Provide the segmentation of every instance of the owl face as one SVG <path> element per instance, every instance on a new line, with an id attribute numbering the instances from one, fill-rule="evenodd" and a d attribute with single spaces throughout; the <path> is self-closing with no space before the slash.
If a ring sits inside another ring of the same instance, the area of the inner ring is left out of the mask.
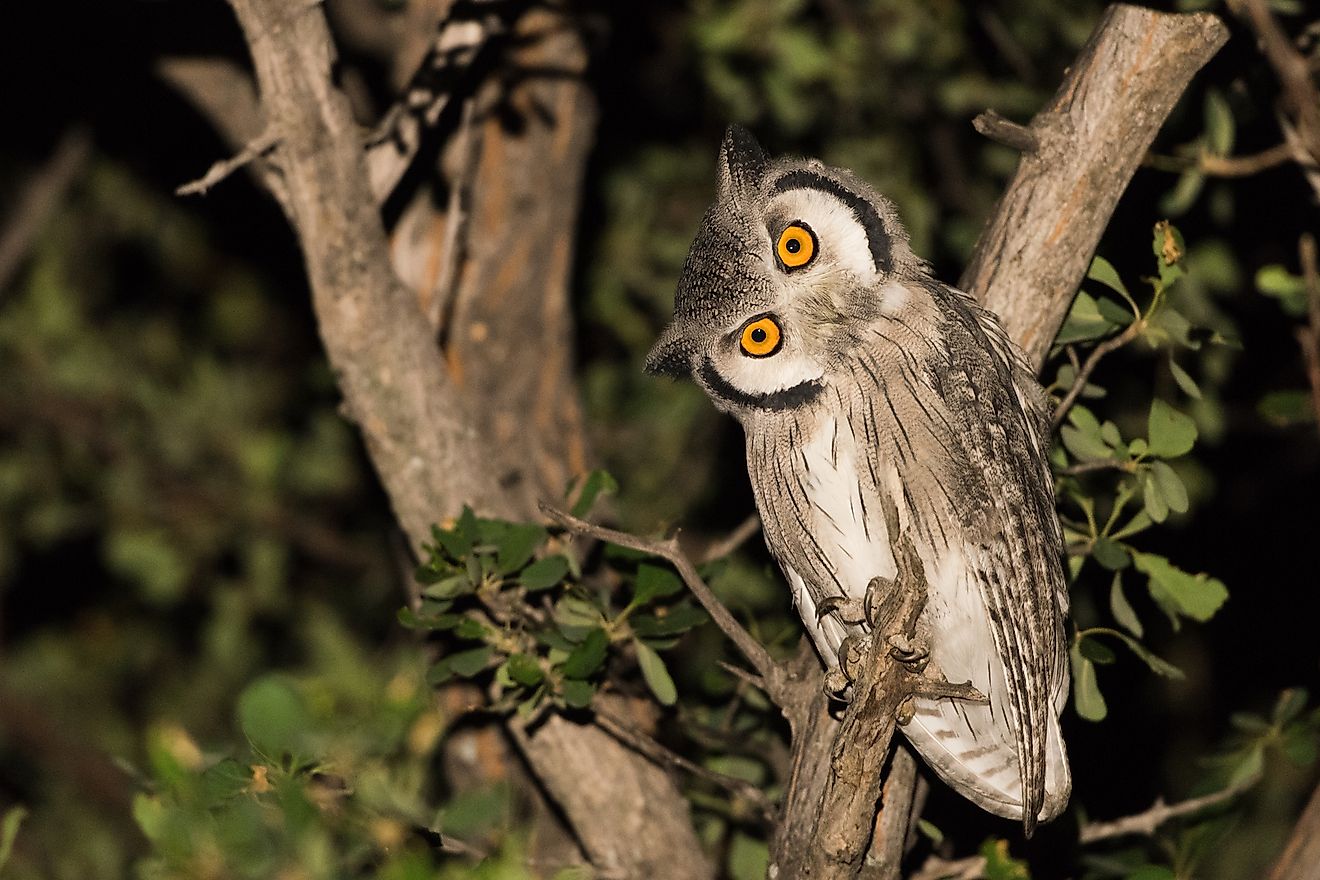
<path id="1" fill-rule="evenodd" d="M 686 261 L 676 295 L 674 319 L 646 359 L 648 371 L 693 376 L 720 408 L 738 414 L 798 407 L 817 397 L 852 346 L 859 328 L 901 308 L 909 294 L 903 282 L 925 276 L 925 266 L 913 256 L 890 203 L 852 175 L 814 160 L 769 160 L 750 134 L 735 125 L 727 132 L 720 151 L 718 197 L 705 216 Z"/>

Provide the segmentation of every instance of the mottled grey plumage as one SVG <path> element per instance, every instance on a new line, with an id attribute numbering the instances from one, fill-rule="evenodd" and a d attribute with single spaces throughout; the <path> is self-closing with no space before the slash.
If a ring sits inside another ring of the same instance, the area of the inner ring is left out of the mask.
<path id="1" fill-rule="evenodd" d="M 929 764 L 954 788 L 992 813 L 1022 820 L 1027 831 L 1058 814 L 1068 802 L 1070 778 L 1058 720 L 1068 689 L 1062 544 L 1048 467 L 1046 400 L 1021 354 L 992 315 L 966 295 L 934 280 L 911 249 L 891 204 L 852 174 L 811 160 L 768 160 L 750 135 L 735 126 L 726 135 L 720 154 L 718 197 L 703 219 L 679 282 L 674 318 L 648 358 L 648 370 L 695 377 L 719 408 L 735 415 L 746 431 L 748 468 L 768 544 L 793 588 L 796 605 L 824 661 L 834 666 L 842 640 L 867 628 L 835 610 L 816 618 L 821 602 L 863 599 L 870 578 L 892 576 L 897 571 L 881 498 L 890 497 L 922 561 L 930 592 L 918 631 L 931 650 L 929 673 L 971 683 L 990 698 L 987 704 L 922 699 L 903 731 Z M 795 251 L 781 249 L 791 226 L 800 240 Z M 762 325 L 774 335 L 753 343 L 747 333 Z"/>

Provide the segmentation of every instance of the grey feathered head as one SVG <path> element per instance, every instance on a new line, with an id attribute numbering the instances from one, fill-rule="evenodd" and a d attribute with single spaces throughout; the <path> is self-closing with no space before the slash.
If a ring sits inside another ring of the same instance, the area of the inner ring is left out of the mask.
<path id="1" fill-rule="evenodd" d="M 814 159 L 769 158 L 749 132 L 737 125 L 728 128 L 719 152 L 717 198 L 705 215 L 687 256 L 676 294 L 673 320 L 646 358 L 648 372 L 695 377 L 721 409 L 772 408 L 806 392 L 848 347 L 849 325 L 884 312 L 886 300 L 902 297 L 902 282 L 927 276 L 925 264 L 914 256 L 891 203 L 847 170 L 829 167 Z"/>

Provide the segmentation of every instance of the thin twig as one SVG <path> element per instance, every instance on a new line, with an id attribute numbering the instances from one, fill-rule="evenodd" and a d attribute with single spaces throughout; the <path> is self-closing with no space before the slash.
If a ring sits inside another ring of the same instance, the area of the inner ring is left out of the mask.
<path id="1" fill-rule="evenodd" d="M 773 822 L 777 810 L 761 789 L 747 781 L 706 768 L 674 752 L 647 734 L 598 706 L 593 706 L 594 720 L 597 725 L 623 743 L 660 764 L 675 767 L 718 786 L 753 805 L 767 823 Z"/>
<path id="2" fill-rule="evenodd" d="M 1318 427 L 1320 427 L 1320 269 L 1317 265 L 1317 248 L 1314 236 L 1308 233 L 1302 236 L 1299 242 L 1300 263 L 1307 293 L 1308 323 L 1297 329 L 1296 334 L 1302 351 L 1311 392 L 1311 400 Z"/>
<path id="3" fill-rule="evenodd" d="M 728 556 L 757 534 L 761 527 L 761 521 L 758 515 L 754 513 L 746 518 L 726 536 L 710 545 L 702 556 L 701 564 L 705 565 Z"/>
<path id="4" fill-rule="evenodd" d="M 1238 178 L 1251 176 L 1293 161 L 1296 153 L 1290 144 L 1284 142 L 1258 153 L 1236 156 L 1218 156 L 1204 152 L 1195 157 L 1169 156 L 1151 153 L 1143 159 L 1142 166 L 1163 171 L 1178 173 L 1194 171 L 1213 177 Z"/>
<path id="5" fill-rule="evenodd" d="M 1265 0 L 1241 0 L 1233 4 L 1255 32 L 1262 52 L 1274 70 L 1283 88 L 1283 107 L 1296 123 L 1302 144 L 1312 160 L 1320 160 L 1320 94 L 1312 77 L 1307 59 L 1298 51 L 1270 11 Z"/>
<path id="6" fill-rule="evenodd" d="M 1085 473 L 1106 470 L 1117 470 L 1130 473 L 1136 470 L 1132 460 L 1104 459 L 1078 463 L 1061 469 L 1058 473 L 1065 476 L 1073 476 Z"/>
<path id="7" fill-rule="evenodd" d="M 917 872 L 909 880 L 975 880 L 985 876 L 987 864 L 984 856 L 978 855 L 956 860 L 947 860 L 931 854 Z"/>
<path id="8" fill-rule="evenodd" d="M 1051 431 L 1057 430 L 1069 410 L 1074 404 L 1085 387 L 1090 376 L 1102 358 L 1132 341 L 1145 329 L 1145 319 L 1135 319 L 1122 333 L 1098 345 L 1090 354 L 1079 370 L 1071 387 L 1054 411 L 1051 421 Z"/>
<path id="9" fill-rule="evenodd" d="M 251 141 L 238 153 L 232 157 L 215 162 L 202 177 L 182 185 L 175 190 L 175 194 L 181 196 L 198 194 L 203 195 L 212 187 L 249 163 L 263 156 L 279 143 L 280 138 L 273 127 L 269 127 Z"/>
<path id="10" fill-rule="evenodd" d="M 1079 830 L 1079 842 L 1084 845 L 1124 836 L 1139 835 L 1151 836 L 1161 826 L 1175 819 L 1192 815 L 1228 802 L 1252 787 L 1260 780 L 1260 774 L 1253 774 L 1235 782 L 1216 792 L 1167 805 L 1161 797 L 1148 809 L 1141 813 L 1110 821 L 1085 823 Z"/>
<path id="11" fill-rule="evenodd" d="M 713 593 L 673 537 L 662 541 L 644 539 L 627 533 L 599 526 L 573 516 L 542 501 L 539 505 L 541 512 L 568 530 L 620 546 L 661 557 L 673 565 L 693 595 L 723 632 L 731 640 L 764 681 L 760 685 L 771 698 L 776 700 L 780 678 L 779 666 L 760 643 L 739 623 Z"/>

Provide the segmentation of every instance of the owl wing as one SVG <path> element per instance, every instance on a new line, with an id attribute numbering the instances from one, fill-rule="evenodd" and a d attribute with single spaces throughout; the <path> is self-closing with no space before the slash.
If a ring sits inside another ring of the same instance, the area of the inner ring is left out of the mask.
<path id="1" fill-rule="evenodd" d="M 1067 657 L 1063 622 L 1068 600 L 1061 564 L 1062 538 L 1054 508 L 1052 482 L 1047 460 L 1048 424 L 1044 397 L 1019 351 L 1005 335 L 996 318 L 959 291 L 941 286 L 932 291 L 940 323 L 926 366 L 927 387 L 939 398 L 960 468 L 957 510 L 963 529 L 963 546 L 934 571 L 933 588 L 961 598 L 961 612 L 978 619 L 945 624 L 971 647 L 953 645 L 934 657 L 952 681 L 955 673 L 967 673 L 975 683 L 989 686 L 990 707 L 960 706 L 947 701 L 921 704 L 909 737 L 931 764 L 963 793 L 992 812 L 1021 817 L 1029 835 L 1039 818 L 1050 819 L 1065 806 L 1071 786 L 1057 718 L 1067 692 Z M 984 609 L 967 610 L 969 593 L 979 596 Z"/>

